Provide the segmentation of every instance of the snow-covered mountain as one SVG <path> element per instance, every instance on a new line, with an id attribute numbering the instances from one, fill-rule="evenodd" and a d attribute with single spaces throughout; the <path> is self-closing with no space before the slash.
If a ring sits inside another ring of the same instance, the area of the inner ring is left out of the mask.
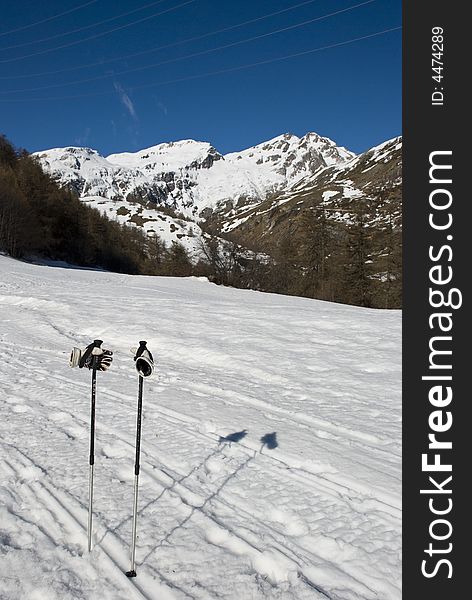
<path id="1" fill-rule="evenodd" d="M 270 251 L 270 245 L 258 243 L 270 234 L 273 241 L 277 236 L 277 223 L 287 227 L 286 217 L 295 218 L 302 208 L 322 201 L 331 206 L 340 206 L 345 213 L 346 205 L 353 206 L 364 198 L 377 199 L 383 189 L 394 189 L 398 212 L 401 198 L 401 137 L 388 141 L 360 155 L 356 155 L 330 140 L 315 133 L 309 133 L 300 138 L 291 134 L 285 134 L 240 152 L 223 155 L 209 143 L 189 140 L 160 144 L 134 153 L 119 153 L 104 157 L 93 149 L 74 147 L 52 149 L 35 154 L 44 168 L 62 184 L 76 191 L 84 202 L 91 203 L 109 216 L 123 223 L 132 223 L 158 235 L 168 244 L 174 241 L 182 242 L 191 255 L 197 256 L 203 226 L 217 235 L 230 234 L 240 243 L 257 250 Z"/>
<path id="2" fill-rule="evenodd" d="M 58 178 L 59 182 L 70 187 L 79 193 L 81 197 L 100 197 L 115 201 L 130 201 L 143 200 L 169 207 L 190 217 L 199 219 L 204 208 L 213 208 L 225 201 L 237 202 L 243 200 L 261 201 L 270 193 L 281 190 L 327 166 L 343 163 L 353 157 L 353 153 L 314 133 L 309 133 L 301 138 L 290 134 L 286 134 L 238 153 L 223 155 L 208 143 L 186 140 L 162 144 L 133 153 L 120 153 L 103 157 L 94 149 L 77 147 L 59 148 L 36 153 L 44 169 Z"/>
<path id="3" fill-rule="evenodd" d="M 354 213 L 368 201 L 374 208 L 374 214 L 370 215 L 371 224 L 375 225 L 376 220 L 381 221 L 393 217 L 397 225 L 401 219 L 402 169 L 402 137 L 396 137 L 342 163 L 331 165 L 307 175 L 278 193 L 268 196 L 266 200 L 256 205 L 234 207 L 229 211 L 218 215 L 222 232 L 227 233 L 235 231 L 251 233 L 252 237 L 261 240 L 265 237 L 274 235 L 278 228 L 286 229 L 288 220 L 293 224 L 303 212 L 316 206 L 325 208 L 330 220 L 349 221 Z"/>

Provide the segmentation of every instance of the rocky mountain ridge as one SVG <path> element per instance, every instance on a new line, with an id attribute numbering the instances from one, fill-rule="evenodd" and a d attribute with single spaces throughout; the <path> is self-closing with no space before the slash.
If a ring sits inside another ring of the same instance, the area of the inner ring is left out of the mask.
<path id="1" fill-rule="evenodd" d="M 92 204 L 112 218 L 139 226 L 149 233 L 158 235 L 169 245 L 174 241 L 180 241 L 193 256 L 198 257 L 203 229 L 217 236 L 229 237 L 246 247 L 271 254 L 288 230 L 296 237 L 302 221 L 300 216 L 317 206 L 326 210 L 329 219 L 347 223 L 361 206 L 369 203 L 369 221 L 375 227 L 394 215 L 395 226 L 401 228 L 401 138 L 395 138 L 358 155 L 315 133 L 309 133 L 300 138 L 291 134 L 284 134 L 243 151 L 223 155 L 209 143 L 186 140 L 161 144 L 133 153 L 118 153 L 104 157 L 93 149 L 72 147 L 55 149 L 35 153 L 43 168 L 65 186 L 75 191 L 84 202 Z"/>
<path id="2" fill-rule="evenodd" d="M 133 201 L 139 199 L 170 207 L 198 219 L 201 211 L 208 207 L 212 208 L 225 201 L 237 201 L 242 197 L 259 201 L 265 198 L 267 193 L 281 190 L 325 166 L 341 163 L 354 156 L 351 152 L 337 146 L 330 140 L 312 132 L 300 138 L 288 133 L 240 152 L 222 155 L 210 143 L 187 140 L 160 144 L 134 153 L 122 153 L 103 156 L 93 149 L 76 147 L 58 148 L 35 153 L 45 170 L 58 178 L 61 183 L 74 189 L 81 197 L 98 196 L 111 200 Z"/>

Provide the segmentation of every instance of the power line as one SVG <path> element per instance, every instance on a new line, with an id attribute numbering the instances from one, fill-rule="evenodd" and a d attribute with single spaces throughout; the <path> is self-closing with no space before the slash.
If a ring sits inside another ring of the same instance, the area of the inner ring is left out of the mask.
<path id="1" fill-rule="evenodd" d="M 45 71 L 37 73 L 13 75 L 0 77 L 0 80 L 11 79 L 21 79 L 39 76 L 44 76 L 58 74 L 91 67 L 100 66 L 113 62 L 141 56 L 165 49 L 185 44 L 191 42 L 196 41 L 250 24 L 263 20 L 276 15 L 281 14 L 318 1 L 320 0 L 305 0 L 305 1 L 277 11 L 230 26 L 203 34 L 164 45 L 152 48 L 142 51 L 92 63 L 90 63 L 53 71 Z"/>
<path id="2" fill-rule="evenodd" d="M 28 25 L 21 26 L 17 28 L 7 31 L 0 33 L 0 37 L 13 33 L 27 29 L 31 28 L 44 23 L 58 18 L 79 10 L 97 2 L 99 0 L 91 0 L 76 7 L 63 12 L 41 20 Z"/>
<path id="3" fill-rule="evenodd" d="M 325 50 L 346 45 L 377 36 L 393 31 L 403 29 L 399 26 L 371 34 L 370 34 L 342 42 L 336 43 L 321 47 L 284 56 L 248 64 L 243 65 L 236 67 L 215 71 L 205 73 L 167 81 L 141 85 L 128 88 L 129 91 L 174 83 L 190 80 L 242 70 L 285 60 L 306 55 Z"/>
<path id="4" fill-rule="evenodd" d="M 259 66 L 282 61 L 330 49 L 347 45 L 402 29 L 402 25 L 363 36 L 325 46 L 283 56 L 234 67 L 170 80 L 139 85 L 127 88 L 127 91 L 131 91 L 189 81 L 222 74 L 239 71 Z M 117 92 L 113 90 L 107 90 L 107 91 L 65 96 L 30 98 L 8 99 L 0 99 L 0 102 L 25 102 L 47 100 L 65 100 L 87 98 L 113 94 Z"/>
<path id="5" fill-rule="evenodd" d="M 364 2 L 324 15 L 307 20 L 299 23 L 262 34 L 206 50 L 152 64 L 125 70 L 114 73 L 63 83 L 33 88 L 28 88 L 5 91 L 0 92 L 0 95 L 5 95 L 15 93 L 38 91 L 90 82 L 103 80 L 112 77 L 117 77 L 122 75 L 145 70 L 156 67 L 208 54 L 225 49 L 241 45 L 253 41 L 294 29 L 343 13 L 353 10 L 374 2 L 378 0 L 365 0 Z"/>
<path id="6" fill-rule="evenodd" d="M 111 21 L 117 20 L 125 16 L 136 13 L 161 3 L 166 0 L 157 0 L 157 1 L 132 10 L 122 14 L 99 21 L 83 27 L 78 28 L 51 36 L 48 37 L 10 46 L 0 48 L 0 51 L 13 49 L 47 41 L 61 37 L 62 37 L 88 29 L 93 28 Z"/>
<path id="7" fill-rule="evenodd" d="M 198 0 L 187 0 L 187 1 L 176 6 L 172 7 L 130 23 L 100 33 L 72 42 L 26 55 L 9 59 L 0 60 L 0 64 L 14 62 L 28 58 L 33 57 L 76 45 L 94 39 L 101 37 L 113 32 L 127 28 L 156 17 L 176 10 L 196 1 Z"/>

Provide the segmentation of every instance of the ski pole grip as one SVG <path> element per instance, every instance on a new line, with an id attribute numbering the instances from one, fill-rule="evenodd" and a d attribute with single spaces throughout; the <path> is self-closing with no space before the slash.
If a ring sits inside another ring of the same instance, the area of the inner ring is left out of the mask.
<path id="1" fill-rule="evenodd" d="M 80 359 L 79 364 L 79 368 L 83 368 L 85 365 L 87 360 L 93 352 L 94 348 L 100 348 L 100 347 L 103 342 L 102 340 L 95 339 L 92 343 L 88 345 Z"/>
<path id="2" fill-rule="evenodd" d="M 136 361 L 143 353 L 147 348 L 146 349 L 147 342 L 145 341 L 139 341 L 139 346 L 137 350 L 136 351 L 134 359 Z"/>
<path id="3" fill-rule="evenodd" d="M 151 352 L 147 348 L 147 342 L 143 340 L 139 342 L 139 347 L 136 352 L 134 359 L 135 363 L 135 367 L 140 377 L 147 377 L 151 376 L 153 371 L 154 365 L 153 358 Z"/>

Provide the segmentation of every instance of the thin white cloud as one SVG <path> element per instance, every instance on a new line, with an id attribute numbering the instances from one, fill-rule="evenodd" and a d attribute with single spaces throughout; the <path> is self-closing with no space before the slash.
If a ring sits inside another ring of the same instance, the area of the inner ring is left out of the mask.
<path id="1" fill-rule="evenodd" d="M 80 146 L 85 145 L 89 138 L 91 132 L 91 128 L 90 127 L 86 127 L 84 131 L 78 136 L 74 139 L 75 143 Z"/>
<path id="2" fill-rule="evenodd" d="M 138 121 L 138 117 L 135 108 L 134 104 L 131 99 L 123 88 L 120 83 L 114 81 L 114 86 L 119 96 L 120 100 L 127 110 L 132 118 L 136 121 Z"/>
<path id="3" fill-rule="evenodd" d="M 166 117 L 168 114 L 168 109 L 166 105 L 161 101 L 158 101 L 157 104 L 158 107 L 164 114 Z"/>

